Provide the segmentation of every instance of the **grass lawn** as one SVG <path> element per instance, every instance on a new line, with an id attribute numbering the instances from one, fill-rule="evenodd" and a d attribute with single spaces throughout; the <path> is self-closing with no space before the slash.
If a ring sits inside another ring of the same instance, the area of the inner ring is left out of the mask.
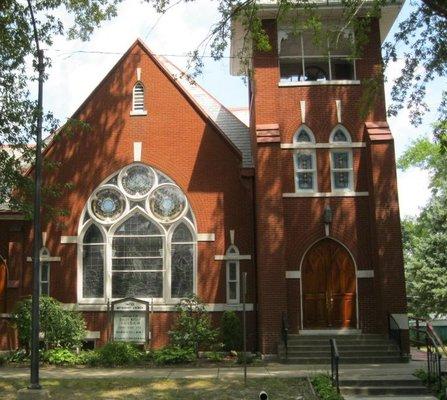
<path id="1" fill-rule="evenodd" d="M 298 378 L 255 378 L 247 380 L 247 387 L 244 386 L 243 380 L 237 379 L 177 379 L 173 380 L 167 379 L 80 379 L 42 380 L 42 386 L 49 390 L 53 400 L 70 399 L 68 400 L 79 399 L 86 400 L 101 399 L 110 400 L 114 399 L 137 400 L 222 400 L 236 399 L 241 400 L 253 400 L 258 399 L 259 391 L 264 390 L 268 393 L 271 400 L 295 400 L 301 395 L 306 400 L 316 400 L 310 389 L 306 380 Z M 15 400 L 17 390 L 26 387 L 27 382 L 22 380 L 2 380 L 0 384 L 0 399 L 5 400 Z"/>

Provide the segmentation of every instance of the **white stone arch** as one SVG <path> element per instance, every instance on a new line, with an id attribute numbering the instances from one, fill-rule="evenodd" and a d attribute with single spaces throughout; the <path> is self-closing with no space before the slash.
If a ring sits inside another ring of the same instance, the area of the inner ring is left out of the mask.
<path id="1" fill-rule="evenodd" d="M 303 124 L 299 126 L 295 133 L 293 137 L 293 142 L 296 143 L 307 143 L 314 144 L 316 143 L 315 136 L 313 133 L 313 132 L 307 125 Z M 298 138 L 299 134 L 303 131 L 305 131 L 308 135 L 310 139 L 310 142 L 300 141 L 298 141 Z"/>
<path id="2" fill-rule="evenodd" d="M 345 127 L 341 124 L 337 124 L 332 130 L 329 136 L 329 142 L 334 144 L 338 144 L 338 142 L 341 146 L 343 143 L 351 145 L 352 141 L 351 135 L 349 132 L 346 127 Z M 341 131 L 346 137 L 346 141 L 335 141 L 334 138 L 335 134 L 339 131 Z"/>

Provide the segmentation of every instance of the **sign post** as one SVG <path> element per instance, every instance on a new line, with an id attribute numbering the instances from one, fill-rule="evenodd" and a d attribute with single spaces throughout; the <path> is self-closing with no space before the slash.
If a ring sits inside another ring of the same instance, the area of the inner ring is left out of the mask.
<path id="1" fill-rule="evenodd" d="M 149 339 L 148 318 L 149 306 L 149 302 L 133 298 L 127 298 L 111 302 L 112 320 L 113 327 L 112 332 L 112 339 L 115 341 L 123 341 L 146 345 Z"/>
<path id="2" fill-rule="evenodd" d="M 243 341 L 244 363 L 244 385 L 248 384 L 247 383 L 247 353 L 246 332 L 246 288 L 247 272 L 244 272 L 242 278 L 242 295 L 243 317 Z"/>

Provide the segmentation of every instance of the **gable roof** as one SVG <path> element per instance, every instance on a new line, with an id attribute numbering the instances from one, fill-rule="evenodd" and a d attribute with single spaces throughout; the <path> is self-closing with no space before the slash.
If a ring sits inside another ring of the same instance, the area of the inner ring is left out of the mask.
<path id="1" fill-rule="evenodd" d="M 254 167 L 252 155 L 251 143 L 249 127 L 245 124 L 215 98 L 199 85 L 180 69 L 164 57 L 155 55 L 139 37 L 122 56 L 97 86 L 74 113 L 72 119 L 76 117 L 88 101 L 132 50 L 135 46 L 140 46 L 156 64 L 189 99 L 210 122 L 240 156 L 242 156 L 242 166 L 246 168 L 250 168 Z M 53 140 L 64 127 L 61 127 L 45 139 L 46 147 L 43 154 L 51 147 Z"/>
<path id="2" fill-rule="evenodd" d="M 166 58 L 162 56 L 156 56 L 160 63 L 181 86 L 188 95 L 191 96 L 203 111 L 220 129 L 240 151 L 242 153 L 243 167 L 250 168 L 254 166 L 253 161 L 250 134 L 249 127 L 240 120 L 237 116 L 224 106 L 213 96 L 202 87 L 195 81 L 188 77 L 185 73 Z"/>

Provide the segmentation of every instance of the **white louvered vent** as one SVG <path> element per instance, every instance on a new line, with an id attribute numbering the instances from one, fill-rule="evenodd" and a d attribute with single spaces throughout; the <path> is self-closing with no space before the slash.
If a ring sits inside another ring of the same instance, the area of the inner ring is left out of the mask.
<path id="1" fill-rule="evenodd" d="M 137 82 L 139 83 L 136 83 L 133 89 L 133 111 L 143 111 L 145 110 L 144 103 L 144 88 L 141 82 Z"/>

